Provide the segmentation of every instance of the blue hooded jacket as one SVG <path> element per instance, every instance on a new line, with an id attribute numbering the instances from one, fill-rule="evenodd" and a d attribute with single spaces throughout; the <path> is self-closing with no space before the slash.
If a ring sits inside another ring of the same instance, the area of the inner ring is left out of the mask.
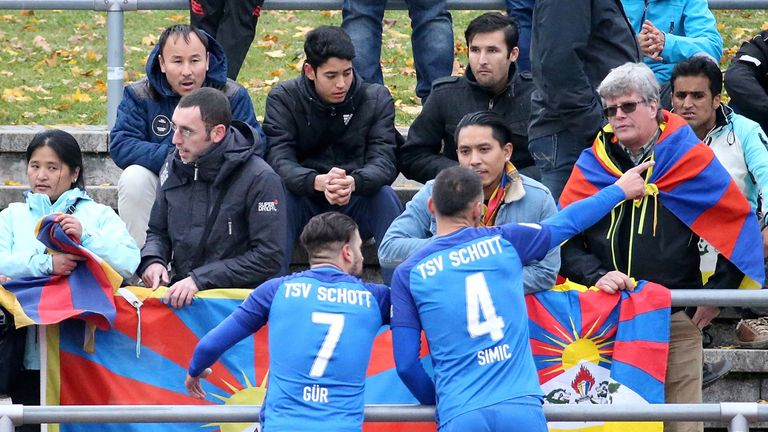
<path id="1" fill-rule="evenodd" d="M 161 70 L 159 60 L 160 48 L 157 44 L 148 57 L 146 68 L 146 77 L 124 88 L 123 100 L 119 106 L 115 125 L 110 133 L 111 141 L 109 147 L 110 154 L 116 165 L 123 169 L 131 165 L 140 165 L 158 174 L 166 158 L 173 148 L 171 122 L 172 115 L 181 97 L 173 91 L 165 75 Z M 220 89 L 229 99 L 232 111 L 232 118 L 248 124 L 256 130 L 258 136 L 256 154 L 263 158 L 266 147 L 266 138 L 255 116 L 253 105 L 247 90 L 232 80 L 227 78 L 227 62 L 222 46 L 212 38 L 208 37 L 209 66 L 203 86 Z"/>

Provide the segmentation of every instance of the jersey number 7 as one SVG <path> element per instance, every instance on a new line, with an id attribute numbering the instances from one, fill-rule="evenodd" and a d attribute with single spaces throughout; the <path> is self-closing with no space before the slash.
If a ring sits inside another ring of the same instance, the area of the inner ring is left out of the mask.
<path id="1" fill-rule="evenodd" d="M 312 322 L 318 324 L 324 324 L 330 326 L 321 346 L 313 362 L 310 372 L 310 376 L 315 377 L 322 377 L 330 359 L 339 341 L 344 325 L 345 317 L 341 314 L 318 312 L 312 312 Z"/>
<path id="2" fill-rule="evenodd" d="M 465 277 L 465 288 L 467 312 L 467 329 L 470 336 L 473 338 L 488 334 L 494 342 L 502 339 L 503 333 L 504 321 L 502 317 L 497 315 L 488 287 L 485 276 L 481 271 Z M 480 314 L 485 318 L 485 321 L 480 321 Z"/>

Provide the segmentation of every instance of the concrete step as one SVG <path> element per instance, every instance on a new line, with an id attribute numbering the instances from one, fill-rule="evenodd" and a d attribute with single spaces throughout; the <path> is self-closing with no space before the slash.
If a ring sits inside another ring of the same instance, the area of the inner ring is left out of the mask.
<path id="1" fill-rule="evenodd" d="M 705 361 L 709 362 L 727 358 L 733 362 L 733 369 L 726 377 L 716 382 L 703 391 L 703 402 L 708 403 L 733 402 L 756 402 L 768 400 L 768 350 L 730 349 L 705 349 L 704 354 Z M 706 422 L 705 429 L 712 432 L 727 431 L 726 427 L 722 424 Z M 768 431 L 768 422 L 750 424 L 750 431 Z"/>
<path id="2" fill-rule="evenodd" d="M 70 133 L 77 139 L 83 153 L 85 181 L 87 185 L 116 185 L 120 175 L 121 171 L 112 161 L 108 152 L 108 131 L 105 126 L 62 126 L 62 129 Z M 0 126 L 0 171 L 3 182 L 9 180 L 27 184 L 26 171 L 26 149 L 35 134 L 45 129 L 40 126 Z"/>
<path id="3" fill-rule="evenodd" d="M 105 126 L 61 126 L 62 129 L 72 134 L 77 140 L 83 152 L 85 179 L 88 191 L 96 201 L 117 209 L 117 192 L 116 187 L 121 171 L 114 163 L 108 153 L 109 132 Z M 13 182 L 27 185 L 26 170 L 26 149 L 35 134 L 45 129 L 41 126 L 0 126 L 0 184 Z M 419 182 L 411 181 L 400 175 L 392 185 L 403 203 L 408 202 L 421 186 Z M 5 208 L 9 203 L 20 201 L 25 187 L 9 186 L 0 186 L 0 209 Z M 401 133 L 407 134 L 407 128 L 400 128 Z"/>

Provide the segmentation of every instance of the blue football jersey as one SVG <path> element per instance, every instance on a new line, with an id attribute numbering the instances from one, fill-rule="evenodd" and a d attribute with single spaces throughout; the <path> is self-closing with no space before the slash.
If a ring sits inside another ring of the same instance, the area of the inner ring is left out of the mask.
<path id="1" fill-rule="evenodd" d="M 389 289 L 385 285 L 368 284 L 333 267 L 320 267 L 268 282 L 257 288 L 232 316 L 246 326 L 263 321 L 268 315 L 270 364 L 267 392 L 264 409 L 264 431 L 315 431 L 319 430 L 360 431 L 363 421 L 365 376 L 374 339 L 381 326 L 387 324 L 390 311 Z"/>
<path id="2" fill-rule="evenodd" d="M 529 343 L 528 322 L 522 280 L 522 265 L 533 259 L 541 259 L 550 248 L 549 230 L 537 226 L 506 225 L 486 228 L 466 228 L 436 239 L 397 268 L 392 283 L 393 325 L 424 329 L 433 361 L 438 413 L 441 425 L 461 414 L 520 396 L 542 395 Z"/>

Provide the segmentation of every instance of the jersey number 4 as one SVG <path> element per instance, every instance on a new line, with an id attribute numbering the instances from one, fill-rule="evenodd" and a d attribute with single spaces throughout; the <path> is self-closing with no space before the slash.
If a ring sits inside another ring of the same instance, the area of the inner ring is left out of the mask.
<path id="1" fill-rule="evenodd" d="M 488 334 L 494 342 L 503 338 L 503 333 L 504 321 L 502 317 L 497 315 L 488 287 L 484 273 L 479 272 L 466 277 L 465 282 L 465 287 L 467 311 L 467 329 L 470 336 L 474 338 Z M 486 321 L 480 321 L 481 314 Z"/>
<path id="2" fill-rule="evenodd" d="M 329 325 L 329 329 L 317 354 L 310 370 L 310 376 L 315 377 L 322 377 L 330 359 L 339 341 L 344 325 L 345 318 L 344 315 L 331 313 L 317 312 L 312 312 L 312 323 Z"/>

